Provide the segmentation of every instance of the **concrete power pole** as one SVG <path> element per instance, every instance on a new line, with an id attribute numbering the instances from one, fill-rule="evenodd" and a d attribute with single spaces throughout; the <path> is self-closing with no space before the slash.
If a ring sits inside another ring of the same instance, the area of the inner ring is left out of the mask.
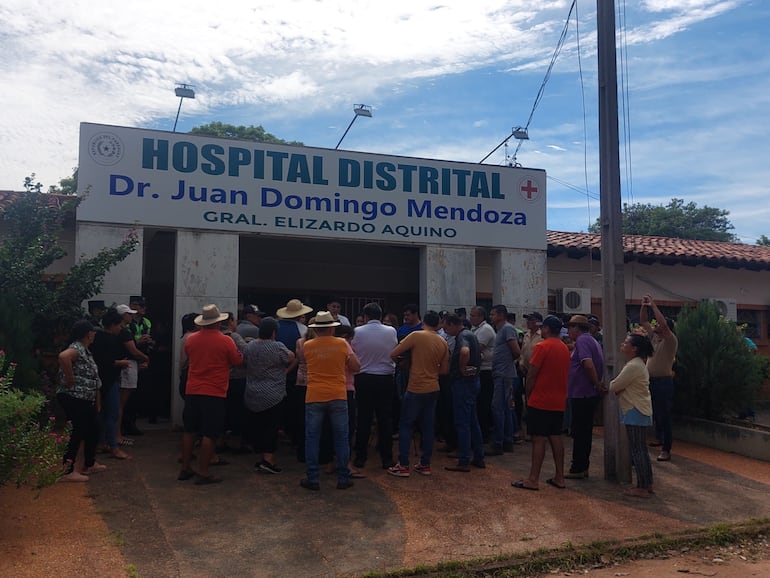
<path id="1" fill-rule="evenodd" d="M 597 31 L 598 53 L 600 176 L 601 268 L 603 281 L 602 314 L 604 321 L 605 383 L 615 377 L 624 364 L 624 360 L 620 359 L 619 345 L 626 335 L 626 320 L 620 184 L 617 79 L 614 0 L 597 0 Z M 605 449 L 604 454 L 605 478 L 624 482 L 631 482 L 630 457 L 627 438 L 619 423 L 618 401 L 614 394 L 607 394 L 604 400 Z"/>

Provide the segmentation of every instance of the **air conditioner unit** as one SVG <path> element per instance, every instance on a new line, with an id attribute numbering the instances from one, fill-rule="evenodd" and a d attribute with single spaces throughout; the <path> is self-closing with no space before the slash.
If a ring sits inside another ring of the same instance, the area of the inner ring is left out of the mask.
<path id="1" fill-rule="evenodd" d="M 589 314 L 591 311 L 591 293 L 589 288 L 570 288 L 566 287 L 556 291 L 556 296 L 557 306 L 563 313 L 572 314 Z"/>
<path id="2" fill-rule="evenodd" d="M 736 299 L 730 298 L 710 298 L 709 300 L 715 303 L 718 307 L 722 316 L 728 320 L 737 322 L 737 304 Z"/>

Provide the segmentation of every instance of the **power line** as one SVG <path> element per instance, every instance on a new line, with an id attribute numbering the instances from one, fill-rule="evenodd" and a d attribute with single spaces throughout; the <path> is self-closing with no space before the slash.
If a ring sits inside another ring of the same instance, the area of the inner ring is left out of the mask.
<path id="1" fill-rule="evenodd" d="M 553 68 L 563 46 L 568 30 L 573 11 L 575 10 L 577 0 L 573 0 L 569 13 L 553 54 L 545 75 L 534 101 L 533 106 L 526 124 L 522 127 L 517 128 L 526 130 L 527 132 L 535 112 L 542 98 Z M 502 141 L 479 162 L 481 164 L 502 146 L 510 140 L 514 135 L 512 130 L 511 134 Z M 514 160 L 516 158 L 521 146 L 522 140 L 519 139 L 513 155 Z"/>

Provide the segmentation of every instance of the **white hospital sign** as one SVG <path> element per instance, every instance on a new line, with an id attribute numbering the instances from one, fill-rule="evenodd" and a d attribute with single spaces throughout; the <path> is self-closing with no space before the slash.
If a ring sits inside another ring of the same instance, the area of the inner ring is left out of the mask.
<path id="1" fill-rule="evenodd" d="M 546 249 L 545 171 L 541 170 L 443 161 L 223 139 L 194 135 L 81 123 L 78 192 L 88 196 L 78 208 L 79 221 L 280 235 L 387 242 L 532 249 Z"/>

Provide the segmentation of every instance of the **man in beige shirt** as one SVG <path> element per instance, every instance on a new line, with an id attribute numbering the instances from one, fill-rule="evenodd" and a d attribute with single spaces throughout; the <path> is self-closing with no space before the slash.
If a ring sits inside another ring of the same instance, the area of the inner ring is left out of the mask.
<path id="1" fill-rule="evenodd" d="M 411 436 L 414 423 L 419 420 L 422 443 L 420 462 L 411 469 L 425 476 L 431 474 L 431 460 L 434 441 L 434 421 L 436 406 L 439 394 L 439 375 L 447 374 L 449 366 L 449 351 L 445 340 L 438 334 L 439 316 L 435 311 L 427 311 L 422 321 L 423 329 L 408 334 L 391 352 L 391 358 L 396 362 L 406 352 L 411 352 L 411 366 L 408 386 L 401 403 L 399 435 L 399 462 L 387 470 L 388 474 L 398 477 L 410 477 L 409 456 Z"/>
<path id="2" fill-rule="evenodd" d="M 658 461 L 670 461 L 670 454 L 672 443 L 672 421 L 671 414 L 673 403 L 673 368 L 678 346 L 677 336 L 673 333 L 674 325 L 673 320 L 664 316 L 653 300 L 652 295 L 648 294 L 643 297 L 640 312 L 640 324 L 651 338 L 655 354 L 647 360 L 647 367 L 650 378 L 650 389 L 653 407 L 653 415 L 657 440 L 650 445 L 661 446 L 661 451 L 657 458 Z M 652 309 L 656 323 L 654 327 L 650 324 L 648 309 Z"/>
<path id="3" fill-rule="evenodd" d="M 515 437 L 516 440 L 520 443 L 524 436 L 523 420 L 523 411 L 526 406 L 524 398 L 525 384 L 530 361 L 535 345 L 543 340 L 540 329 L 542 325 L 543 317 L 539 312 L 533 312 L 525 315 L 528 332 L 524 334 L 522 343 L 520 356 L 518 360 L 518 368 L 520 379 L 520 385 L 514 393 L 515 409 L 516 414 L 520 428 Z"/>

